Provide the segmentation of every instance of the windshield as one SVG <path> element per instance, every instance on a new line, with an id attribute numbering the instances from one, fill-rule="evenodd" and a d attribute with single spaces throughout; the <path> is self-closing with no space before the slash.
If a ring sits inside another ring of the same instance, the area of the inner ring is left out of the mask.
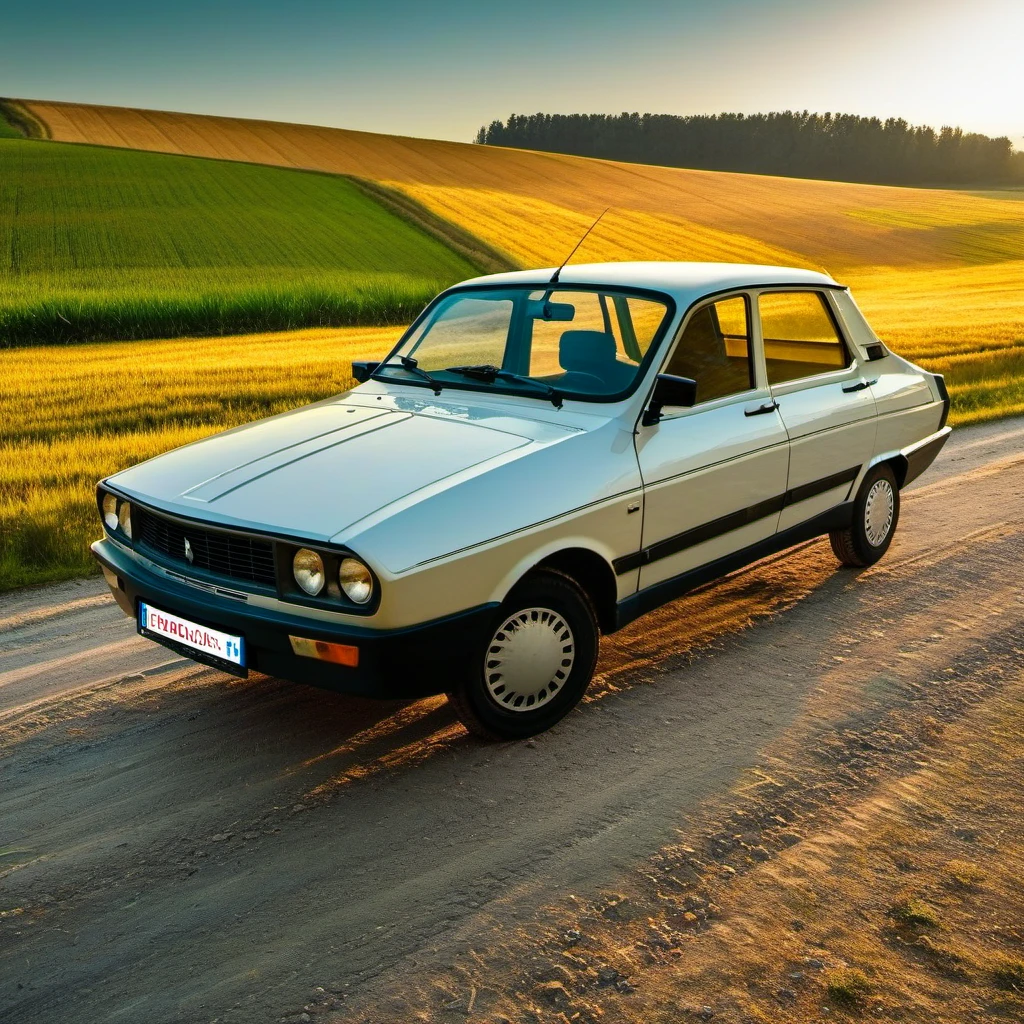
<path id="1" fill-rule="evenodd" d="M 618 290 L 557 286 L 553 288 L 519 287 L 465 290 L 442 297 L 374 374 L 380 378 L 441 389 L 460 388 L 511 391 L 537 398 L 599 400 L 617 397 L 632 388 L 647 353 L 658 337 L 669 315 L 669 300 Z"/>

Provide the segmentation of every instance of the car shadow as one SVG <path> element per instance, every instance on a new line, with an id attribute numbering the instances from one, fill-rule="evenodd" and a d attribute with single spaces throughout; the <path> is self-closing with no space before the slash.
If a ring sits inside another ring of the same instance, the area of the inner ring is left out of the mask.
<path id="1" fill-rule="evenodd" d="M 254 673 L 245 681 L 183 662 L 180 672 L 168 672 L 166 681 L 139 692 L 128 686 L 93 697 L 73 720 L 62 719 L 49 739 L 63 746 L 76 739 L 93 747 L 129 736 L 133 728 L 151 730 L 156 725 L 181 756 L 210 761 L 211 778 L 248 771 L 275 789 L 275 800 L 320 801 L 374 776 L 397 773 L 446 753 L 515 748 L 516 744 L 486 744 L 468 735 L 442 695 L 414 701 L 378 700 L 341 694 Z M 721 647 L 751 626 L 793 608 L 825 586 L 840 594 L 857 576 L 840 570 L 821 544 L 817 543 L 772 558 L 703 588 L 648 615 L 613 636 L 603 638 L 596 676 L 581 706 L 556 731 L 566 728 L 614 695 L 623 699 Z M 216 750 L 229 750 L 232 756 L 218 760 Z"/>
<path id="2" fill-rule="evenodd" d="M 582 704 L 581 714 L 613 695 L 623 695 L 660 680 L 751 627 L 792 608 L 826 586 L 838 594 L 853 583 L 857 575 L 838 568 L 824 545 L 814 542 L 784 556 L 777 556 L 700 589 L 650 614 L 620 632 L 602 639 L 597 672 Z M 310 754 L 288 772 L 310 782 L 305 798 L 324 797 L 373 774 L 406 768 L 447 750 L 481 746 L 483 742 L 467 734 L 442 696 L 411 702 L 380 702 L 315 691 L 292 700 L 287 719 Z M 310 731 L 309 701 L 316 705 L 315 733 Z M 324 748 L 325 733 L 335 740 Z M 281 685 L 276 680 L 254 685 Z"/>

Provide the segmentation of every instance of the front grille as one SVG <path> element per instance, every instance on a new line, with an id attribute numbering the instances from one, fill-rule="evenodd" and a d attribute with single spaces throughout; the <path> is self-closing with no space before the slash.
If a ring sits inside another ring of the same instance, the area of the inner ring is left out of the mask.
<path id="1" fill-rule="evenodd" d="M 149 509 L 133 506 L 131 515 L 134 535 L 136 540 L 185 567 L 201 569 L 229 578 L 274 586 L 275 578 L 273 545 L 267 540 L 209 529 L 166 517 Z M 186 539 L 192 554 L 191 562 L 186 556 Z"/>

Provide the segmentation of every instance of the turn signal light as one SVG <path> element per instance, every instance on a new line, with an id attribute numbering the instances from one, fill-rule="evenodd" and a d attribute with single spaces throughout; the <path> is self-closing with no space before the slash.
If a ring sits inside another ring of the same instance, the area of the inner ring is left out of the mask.
<path id="1" fill-rule="evenodd" d="M 358 667 L 359 659 L 359 647 L 299 637 L 290 635 L 289 638 L 293 651 L 297 655 L 317 659 L 354 668 Z"/>

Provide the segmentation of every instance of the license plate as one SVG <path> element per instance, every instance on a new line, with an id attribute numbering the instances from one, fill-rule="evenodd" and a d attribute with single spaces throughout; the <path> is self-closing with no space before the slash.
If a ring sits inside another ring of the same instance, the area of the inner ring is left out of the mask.
<path id="1" fill-rule="evenodd" d="M 207 663 L 238 675 L 246 675 L 244 638 L 207 627 L 140 601 L 138 612 L 138 629 L 139 633 L 164 643 L 199 661 Z"/>

